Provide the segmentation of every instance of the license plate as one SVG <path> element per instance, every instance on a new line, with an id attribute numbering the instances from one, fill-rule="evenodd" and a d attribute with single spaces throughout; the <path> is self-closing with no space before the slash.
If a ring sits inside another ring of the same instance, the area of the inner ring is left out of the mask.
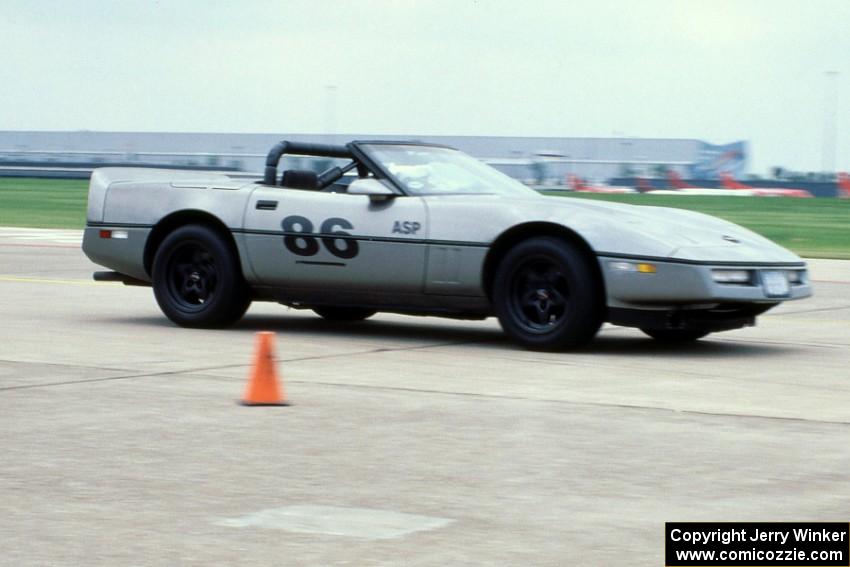
<path id="1" fill-rule="evenodd" d="M 788 296 L 790 292 L 789 284 L 785 273 L 781 271 L 762 271 L 762 281 L 765 293 L 768 297 L 781 297 Z"/>

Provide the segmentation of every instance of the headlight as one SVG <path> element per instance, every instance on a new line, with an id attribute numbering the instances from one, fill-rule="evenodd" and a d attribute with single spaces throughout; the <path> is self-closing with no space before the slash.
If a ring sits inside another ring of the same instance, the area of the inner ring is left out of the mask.
<path id="1" fill-rule="evenodd" d="M 804 283 L 806 270 L 789 270 L 786 272 L 786 276 L 790 284 L 797 285 Z"/>
<path id="2" fill-rule="evenodd" d="M 716 283 L 725 284 L 735 284 L 744 285 L 752 283 L 752 274 L 750 270 L 720 269 L 712 269 L 712 278 Z"/>
<path id="3" fill-rule="evenodd" d="M 617 272 L 633 272 L 649 274 L 654 274 L 657 270 L 655 264 L 623 261 L 610 261 L 608 265 L 611 270 Z"/>

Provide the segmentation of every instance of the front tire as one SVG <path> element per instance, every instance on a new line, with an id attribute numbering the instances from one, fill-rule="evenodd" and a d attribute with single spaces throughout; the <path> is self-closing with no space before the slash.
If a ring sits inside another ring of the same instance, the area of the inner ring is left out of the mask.
<path id="1" fill-rule="evenodd" d="M 540 237 L 523 241 L 512 248 L 502 260 L 496 272 L 493 288 L 494 309 L 503 329 L 513 340 L 530 349 L 552 351 L 563 350 L 580 346 L 592 340 L 602 324 L 604 311 L 604 291 L 589 258 L 576 246 L 565 240 L 551 237 Z"/>
<path id="2" fill-rule="evenodd" d="M 175 230 L 166 237 L 156 252 L 153 265 L 153 287 L 156 300 L 164 314 L 176 324 L 186 327 L 212 328 L 229 326 L 241 318 L 251 302 L 235 252 L 230 244 L 218 232 L 207 226 L 195 224 L 181 227 Z"/>

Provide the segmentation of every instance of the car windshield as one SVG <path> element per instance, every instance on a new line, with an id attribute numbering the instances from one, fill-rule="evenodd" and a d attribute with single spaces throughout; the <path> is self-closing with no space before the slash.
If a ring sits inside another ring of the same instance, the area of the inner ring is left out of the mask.
<path id="1" fill-rule="evenodd" d="M 408 194 L 416 195 L 465 194 L 495 194 L 507 196 L 527 197 L 538 193 L 476 159 L 459 151 L 447 148 L 412 145 L 364 144 L 364 148 L 369 154 L 375 160 L 400 183 Z"/>

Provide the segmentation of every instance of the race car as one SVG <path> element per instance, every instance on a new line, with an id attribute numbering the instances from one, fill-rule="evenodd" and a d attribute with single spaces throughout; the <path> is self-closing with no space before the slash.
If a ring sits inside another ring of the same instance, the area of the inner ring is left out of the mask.
<path id="1" fill-rule="evenodd" d="M 93 261 L 112 270 L 95 273 L 95 280 L 150 286 L 165 316 L 184 327 L 224 327 L 239 321 L 252 301 L 272 301 L 296 308 L 311 309 L 328 320 L 359 321 L 379 311 L 473 319 L 496 316 L 507 335 L 526 348 L 562 351 L 590 342 L 604 322 L 639 328 L 661 341 L 692 341 L 711 333 L 755 324 L 755 317 L 782 302 L 812 294 L 805 263 L 795 254 L 744 228 L 710 216 L 677 209 L 609 203 L 576 198 L 544 196 L 458 150 L 442 146 L 399 141 L 354 141 L 342 146 L 282 141 L 269 150 L 263 176 L 131 168 L 98 168 L 91 176 L 83 251 Z M 329 165 L 323 172 L 278 167 L 283 155 L 289 163 L 311 156 Z"/>
<path id="2" fill-rule="evenodd" d="M 721 186 L 725 189 L 733 191 L 746 191 L 754 196 L 765 197 L 781 197 L 804 198 L 812 198 L 813 196 L 809 191 L 802 189 L 769 187 L 765 188 L 760 188 L 749 186 L 738 181 L 728 172 L 721 172 L 720 176 Z"/>
<path id="3" fill-rule="evenodd" d="M 572 190 L 577 192 L 598 193 L 611 194 L 636 193 L 635 189 L 631 187 L 594 184 L 588 184 L 580 177 L 572 174 L 567 176 L 567 181 Z"/>

